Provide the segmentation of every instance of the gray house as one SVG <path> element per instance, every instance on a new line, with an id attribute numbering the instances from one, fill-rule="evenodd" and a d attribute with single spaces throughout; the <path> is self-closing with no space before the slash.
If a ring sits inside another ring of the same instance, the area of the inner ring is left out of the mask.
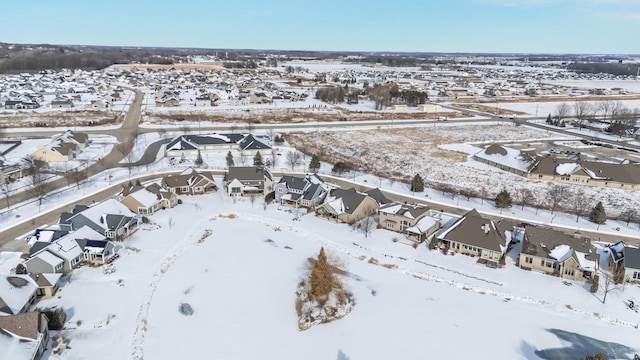
<path id="1" fill-rule="evenodd" d="M 322 203 L 329 190 L 325 186 L 324 181 L 315 174 L 304 177 L 283 176 L 278 183 L 274 185 L 275 200 L 282 204 L 290 204 L 298 206 L 302 206 L 312 208 Z"/>
<path id="2" fill-rule="evenodd" d="M 622 279 L 625 281 L 635 283 L 640 283 L 640 248 L 627 245 L 621 241 L 610 246 L 610 251 L 609 268 L 612 269 L 616 273 L 622 275 Z"/>
<path id="3" fill-rule="evenodd" d="M 62 229 L 76 230 L 86 226 L 104 235 L 111 240 L 121 240 L 137 230 L 141 221 L 141 216 L 134 213 L 121 203 L 114 199 L 108 199 L 108 200 L 86 208 L 75 213 L 63 213 L 60 218 L 59 224 Z"/>
<path id="4" fill-rule="evenodd" d="M 267 168 L 251 166 L 249 167 L 230 167 L 224 179 L 228 195 L 238 196 L 242 196 L 246 194 L 263 194 L 273 191 L 273 177 Z"/>

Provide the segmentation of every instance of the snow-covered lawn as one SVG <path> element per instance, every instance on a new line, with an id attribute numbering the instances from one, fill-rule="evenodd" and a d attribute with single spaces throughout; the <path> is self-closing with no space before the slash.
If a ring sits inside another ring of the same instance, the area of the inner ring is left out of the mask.
<path id="1" fill-rule="evenodd" d="M 610 292 L 606 305 L 600 302 L 602 294 L 590 295 L 587 285 L 579 282 L 567 287 L 557 278 L 517 269 L 510 255 L 505 269 L 490 269 L 476 264 L 475 259 L 461 255 L 447 256 L 422 246 L 415 248 L 391 241 L 398 234 L 377 229 L 369 239 L 345 225 L 332 224 L 308 214 L 295 222 L 288 208 L 240 199 L 235 201 L 220 193 L 182 198 L 184 203 L 176 208 L 159 212 L 151 217 L 151 222 L 125 241 L 113 274 L 103 274 L 102 269 L 85 267 L 76 270 L 57 296 L 40 304 L 64 306 L 70 316 L 67 326 L 72 348 L 49 359 L 142 359 L 213 358 L 238 359 L 266 358 L 281 359 L 390 359 L 451 358 L 538 359 L 535 350 L 571 346 L 549 330 L 556 329 L 632 347 L 637 346 L 639 315 L 626 309 L 623 300 L 640 296 L 640 286 L 627 286 L 624 291 Z M 357 304 L 353 312 L 341 320 L 299 333 L 294 305 L 296 285 L 304 273 L 307 259 L 316 255 L 322 245 L 332 257 L 341 258 L 351 275 L 342 279 L 355 295 Z M 195 313 L 187 317 L 179 312 L 180 303 L 190 303 Z M 369 262 L 371 258 L 378 260 L 379 266 Z"/>

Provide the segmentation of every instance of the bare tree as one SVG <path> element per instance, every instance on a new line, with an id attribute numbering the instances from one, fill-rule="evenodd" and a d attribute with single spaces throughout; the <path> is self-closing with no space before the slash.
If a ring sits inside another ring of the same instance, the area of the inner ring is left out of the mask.
<path id="1" fill-rule="evenodd" d="M 366 216 L 353 224 L 353 228 L 362 232 L 365 236 L 367 239 L 373 231 L 377 226 L 374 216 L 376 211 L 375 207 L 369 206 L 364 209 Z"/>
<path id="2" fill-rule="evenodd" d="M 249 198 L 252 208 L 253 208 L 256 201 L 257 196 L 251 195 L 250 194 Z"/>
<path id="3" fill-rule="evenodd" d="M 267 129 L 266 132 L 266 134 L 270 142 L 272 142 L 274 138 L 275 134 L 275 133 L 273 129 Z"/>
<path id="4" fill-rule="evenodd" d="M 7 208 L 10 208 L 10 203 L 9 199 L 11 192 L 13 189 L 13 182 L 9 180 L 11 179 L 5 178 L 4 181 L 0 187 L 0 189 L 5 197 L 6 203 Z"/>
<path id="5" fill-rule="evenodd" d="M 570 111 L 570 109 L 569 105 L 565 103 L 562 103 L 556 107 L 556 116 L 559 121 L 565 118 L 569 115 Z"/>
<path id="6" fill-rule="evenodd" d="M 532 200 L 534 200 L 535 197 L 533 193 L 530 189 L 523 187 L 517 189 L 517 193 L 516 193 L 518 200 L 521 205 L 523 210 L 526 205 L 530 204 Z"/>
<path id="7" fill-rule="evenodd" d="M 235 132 L 237 129 L 238 128 L 237 124 L 234 123 L 230 125 L 229 128 L 231 132 L 231 133 L 235 133 Z"/>
<path id="8" fill-rule="evenodd" d="M 559 205 L 566 200 L 565 198 L 567 194 L 568 190 L 566 186 L 558 184 L 553 184 L 547 189 L 546 194 L 550 203 L 552 215 Z"/>
<path id="9" fill-rule="evenodd" d="M 580 189 L 573 194 L 571 201 L 573 210 L 576 215 L 576 222 L 579 222 L 579 218 L 588 210 L 587 208 L 592 200 L 585 192 L 584 190 Z"/>
<path id="10" fill-rule="evenodd" d="M 615 283 L 613 275 L 607 272 L 601 270 L 599 275 L 603 278 L 599 282 L 601 288 L 603 292 L 603 298 L 602 300 L 603 304 L 607 302 L 606 301 L 607 296 L 611 291 L 618 290 L 618 288 Z"/>
<path id="11" fill-rule="evenodd" d="M 170 231 L 175 223 L 174 222 L 174 221 L 173 217 L 169 217 L 167 224 L 168 224 Z"/>
<path id="12" fill-rule="evenodd" d="M 252 133 L 255 128 L 255 123 L 253 121 L 249 121 L 245 124 L 245 128 L 248 133 Z"/>
<path id="13" fill-rule="evenodd" d="M 579 121 L 582 126 L 584 120 L 593 112 L 593 107 L 590 103 L 583 101 L 576 101 L 573 105 L 574 109 L 574 113 L 576 117 Z"/>
<path id="14" fill-rule="evenodd" d="M 483 205 L 485 198 L 486 200 L 489 196 L 489 192 L 487 188 L 483 186 L 482 186 L 480 190 L 480 192 L 481 204 Z"/>
<path id="15" fill-rule="evenodd" d="M 162 138 L 167 134 L 167 130 L 164 128 L 160 128 L 158 131 L 161 138 Z"/>
<path id="16" fill-rule="evenodd" d="M 29 183 L 31 189 L 35 196 L 38 200 L 39 207 L 41 206 L 42 202 L 53 188 L 51 183 L 49 181 L 50 176 L 44 173 L 44 163 L 35 160 L 29 170 Z"/>
<path id="17" fill-rule="evenodd" d="M 201 206 L 199 202 L 195 202 L 194 205 L 194 206 L 196 213 L 200 210 L 201 210 Z"/>
<path id="18" fill-rule="evenodd" d="M 607 120 L 607 118 L 611 113 L 614 107 L 614 102 L 610 100 L 605 101 L 601 102 L 600 103 L 598 107 L 598 110 L 602 112 L 604 120 Z"/>
<path id="19" fill-rule="evenodd" d="M 292 150 L 288 152 L 286 157 L 287 163 L 291 168 L 291 170 L 294 170 L 295 166 L 299 165 L 302 159 L 302 158 L 301 154 L 297 151 L 292 149 Z"/>
<path id="20" fill-rule="evenodd" d="M 245 166 L 247 163 L 248 159 L 247 155 L 243 154 L 242 153 L 239 159 L 239 162 L 241 166 Z"/>
<path id="21" fill-rule="evenodd" d="M 82 180 L 86 178 L 86 169 L 87 168 L 83 169 L 79 167 L 77 167 L 72 169 L 68 172 L 67 177 L 69 179 L 75 183 L 77 187 L 77 189 L 80 189 L 80 185 L 82 181 Z"/>
<path id="22" fill-rule="evenodd" d="M 630 222 L 635 220 L 637 218 L 638 214 L 637 210 L 633 208 L 628 208 L 622 212 L 621 216 L 624 220 L 625 221 L 627 226 L 628 226 Z"/>

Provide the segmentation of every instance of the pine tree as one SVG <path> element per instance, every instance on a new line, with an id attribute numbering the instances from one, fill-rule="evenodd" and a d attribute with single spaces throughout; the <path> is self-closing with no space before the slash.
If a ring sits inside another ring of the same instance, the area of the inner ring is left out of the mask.
<path id="1" fill-rule="evenodd" d="M 320 252 L 311 272 L 310 281 L 311 288 L 310 291 L 313 300 L 322 300 L 331 292 L 334 282 L 333 274 L 329 265 L 323 248 L 321 248 Z"/>
<path id="2" fill-rule="evenodd" d="M 253 162 L 254 166 L 260 167 L 264 165 L 263 162 L 262 157 L 259 151 L 258 151 L 255 156 L 254 155 Z"/>
<path id="3" fill-rule="evenodd" d="M 198 150 L 197 157 L 195 161 L 195 165 L 199 166 L 203 164 L 203 161 L 200 150 Z"/>
<path id="4" fill-rule="evenodd" d="M 16 266 L 16 274 L 28 274 L 27 268 L 21 263 Z"/>
<path id="5" fill-rule="evenodd" d="M 414 192 L 420 192 L 424 191 L 424 181 L 420 175 L 421 174 L 416 174 L 413 178 L 411 182 L 411 191 Z"/>
<path id="6" fill-rule="evenodd" d="M 234 159 L 232 154 L 231 151 L 229 151 L 226 156 L 226 161 L 227 167 L 230 167 L 234 165 Z"/>
<path id="7" fill-rule="evenodd" d="M 314 154 L 311 159 L 309 166 L 309 170 L 314 172 L 318 170 L 320 167 L 320 161 L 317 155 Z"/>
<path id="8" fill-rule="evenodd" d="M 589 217 L 589 220 L 597 224 L 603 224 L 606 222 L 607 218 L 605 210 L 603 205 L 602 202 L 598 202 L 595 207 L 591 210 Z"/>
<path id="9" fill-rule="evenodd" d="M 546 123 L 549 124 L 553 124 L 551 117 L 551 114 L 548 114 L 548 116 L 546 120 Z"/>
<path id="10" fill-rule="evenodd" d="M 512 203 L 512 200 L 510 195 L 505 188 L 500 193 L 498 193 L 495 199 L 495 201 L 496 207 L 501 208 L 506 208 L 511 207 Z"/>

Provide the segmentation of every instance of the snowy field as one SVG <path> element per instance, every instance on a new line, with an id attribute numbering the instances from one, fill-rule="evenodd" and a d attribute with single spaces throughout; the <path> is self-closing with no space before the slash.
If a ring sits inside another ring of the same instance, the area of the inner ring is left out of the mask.
<path id="1" fill-rule="evenodd" d="M 556 114 L 558 106 L 565 103 L 570 107 L 570 114 L 574 114 L 574 107 L 575 101 L 568 101 L 564 102 L 524 102 L 492 103 L 485 103 L 484 106 L 506 110 L 504 109 L 525 113 L 529 115 L 543 117 L 549 114 L 553 116 Z M 624 106 L 630 109 L 640 108 L 640 100 L 618 100 L 615 102 L 620 102 Z M 596 107 L 603 102 L 593 101 L 588 102 Z"/>
<path id="2" fill-rule="evenodd" d="M 184 203 L 176 208 L 160 212 L 124 243 L 112 274 L 103 274 L 102 269 L 85 267 L 76 270 L 55 298 L 41 302 L 43 306 L 64 305 L 69 316 L 66 333 L 72 347 L 59 356 L 50 355 L 48 359 L 143 359 L 212 358 L 237 359 L 267 358 L 274 359 L 390 359 L 450 358 L 541 359 L 550 349 L 569 348 L 573 345 L 560 337 L 565 333 L 621 344 L 615 347 L 592 341 L 587 348 L 575 342 L 568 358 L 614 348 L 620 358 L 630 358 L 636 350 L 640 315 L 625 308 L 624 299 L 640 296 L 640 286 L 627 286 L 624 291 L 610 293 L 605 305 L 600 300 L 602 294 L 590 295 L 587 285 L 581 283 L 565 286 L 558 278 L 521 270 L 513 266 L 514 254 L 510 254 L 505 269 L 491 269 L 475 264 L 475 259 L 460 255 L 447 256 L 422 246 L 415 248 L 391 241 L 398 234 L 377 229 L 369 239 L 345 225 L 333 224 L 309 215 L 296 222 L 287 208 L 240 199 L 235 201 L 220 193 L 182 198 Z M 294 306 L 296 285 L 306 271 L 306 259 L 316 255 L 321 246 L 345 263 L 350 276 L 343 278 L 345 285 L 354 293 L 357 303 L 353 312 L 342 320 L 298 332 Z M 178 312 L 181 303 L 189 303 L 195 311 L 190 317 Z M 381 265 L 370 264 L 371 257 Z M 487 341 L 499 342 L 487 347 Z"/>
<path id="3" fill-rule="evenodd" d="M 515 127 L 509 124 L 493 125 L 439 126 L 431 128 L 331 132 L 319 132 L 309 136 L 302 134 L 292 134 L 289 138 L 297 148 L 304 149 L 308 153 L 324 153 L 331 159 L 353 163 L 363 172 L 380 174 L 385 178 L 393 177 L 402 179 L 406 182 L 418 172 L 429 182 L 448 185 L 481 193 L 485 191 L 488 197 L 494 197 L 503 187 L 511 192 L 513 197 L 517 189 L 525 187 L 533 191 L 537 202 L 544 203 L 548 182 L 525 178 L 473 160 L 469 157 L 481 148 L 483 143 L 520 141 L 525 144 L 534 142 L 538 139 L 549 139 L 558 135 L 526 127 Z M 640 206 L 640 193 L 616 189 L 580 186 L 595 202 L 602 201 L 610 215 L 615 215 L 627 208 Z M 459 147 L 462 142 L 473 146 L 466 149 Z"/>
<path id="4" fill-rule="evenodd" d="M 634 93 L 640 93 L 640 80 L 546 80 L 543 82 L 557 85 L 570 86 L 574 87 L 592 89 L 604 89 L 621 88 Z"/>

